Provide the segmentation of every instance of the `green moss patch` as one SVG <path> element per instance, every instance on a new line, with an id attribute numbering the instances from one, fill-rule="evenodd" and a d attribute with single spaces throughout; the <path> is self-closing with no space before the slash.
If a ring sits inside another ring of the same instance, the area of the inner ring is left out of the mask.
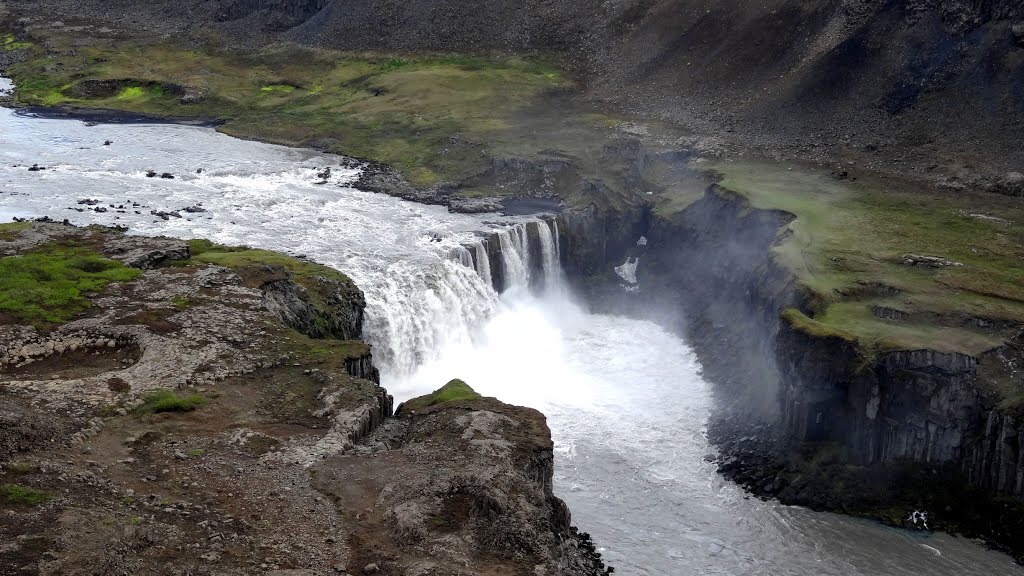
<path id="1" fill-rule="evenodd" d="M 31 505 L 33 506 L 42 504 L 52 498 L 51 494 L 47 492 L 29 487 L 16 484 L 7 483 L 0 486 L 0 495 L 9 503 L 16 504 Z"/>
<path id="2" fill-rule="evenodd" d="M 157 85 L 149 85 L 147 86 L 129 86 L 125 87 L 116 94 L 115 98 L 120 101 L 139 101 L 162 98 L 167 95 L 165 89 Z"/>
<path id="3" fill-rule="evenodd" d="M 474 400 L 482 398 L 480 394 L 476 392 L 467 384 L 463 381 L 458 379 L 453 379 L 435 392 L 429 395 L 418 397 L 405 402 L 402 408 L 403 411 L 415 410 L 421 410 L 441 403 L 464 400 Z"/>
<path id="4" fill-rule="evenodd" d="M 797 309 L 791 308 L 784 310 L 781 316 L 783 320 L 787 322 L 792 329 L 812 337 L 825 339 L 834 338 L 842 340 L 851 343 L 857 343 L 857 336 L 851 332 L 828 325 L 810 318 Z"/>
<path id="5" fill-rule="evenodd" d="M 33 48 L 34 46 L 33 42 L 23 41 L 19 41 L 12 35 L 8 34 L 0 36 L 0 49 L 8 52 Z"/>
<path id="6" fill-rule="evenodd" d="M 208 403 L 208 399 L 201 395 L 180 395 L 167 389 L 147 394 L 143 399 L 143 403 L 134 410 L 137 415 L 168 412 L 191 412 Z"/>
<path id="7" fill-rule="evenodd" d="M 294 86 L 285 84 L 270 84 L 272 85 L 263 86 L 261 89 L 262 92 L 269 93 L 273 93 L 275 92 L 285 94 L 290 94 L 296 91 L 298 88 Z"/>
<path id="8" fill-rule="evenodd" d="M 32 323 L 59 323 L 69 320 L 90 306 L 85 294 L 99 291 L 112 282 L 122 282 L 132 280 L 142 273 L 138 270 L 129 268 L 116 261 L 103 258 L 88 249 L 61 245 L 49 245 L 24 255 L 0 258 L 0 310 L 21 320 Z"/>

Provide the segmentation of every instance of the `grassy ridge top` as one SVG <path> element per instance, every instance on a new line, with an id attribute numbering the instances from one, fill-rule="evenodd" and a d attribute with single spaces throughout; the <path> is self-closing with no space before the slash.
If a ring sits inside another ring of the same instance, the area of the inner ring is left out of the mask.
<path id="1" fill-rule="evenodd" d="M 927 349 L 976 355 L 1000 345 L 1009 334 L 1003 326 L 1024 324 L 1024 206 L 1012 198 L 984 193 L 921 191 L 903 182 L 878 178 L 836 181 L 824 170 L 764 162 L 720 162 L 713 167 L 724 176 L 720 186 L 745 196 L 753 208 L 780 209 L 796 215 L 783 241 L 773 248 L 774 260 L 791 271 L 815 299 L 814 330 L 853 336 L 864 349 Z M 906 255 L 942 257 L 949 266 L 908 265 Z M 795 318 L 794 327 L 807 326 L 806 318 Z"/>
<path id="2" fill-rule="evenodd" d="M 474 390 L 466 383 L 459 379 L 453 379 L 442 387 L 430 394 L 411 399 L 405 402 L 400 409 L 404 412 L 420 411 L 435 405 L 453 401 L 466 400 L 475 400 L 483 397 Z"/>
<path id="3" fill-rule="evenodd" d="M 85 38 L 51 30 L 34 44 L 20 43 L 32 56 L 7 70 L 17 83 L 16 101 L 29 105 L 99 108 L 172 117 L 220 118 L 227 121 L 221 130 L 232 135 L 291 145 L 319 145 L 335 152 L 385 163 L 400 169 L 414 184 L 423 186 L 474 175 L 486 166 L 479 149 L 464 142 L 499 141 L 516 125 L 515 112 L 532 103 L 542 92 L 572 85 L 561 72 L 542 63 L 515 57 L 354 54 L 284 45 L 245 55 L 136 40 Z"/>

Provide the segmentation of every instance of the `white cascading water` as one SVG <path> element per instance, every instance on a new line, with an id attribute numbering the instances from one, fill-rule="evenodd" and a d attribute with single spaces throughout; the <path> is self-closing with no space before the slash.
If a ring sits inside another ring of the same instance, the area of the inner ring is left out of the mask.
<path id="1" fill-rule="evenodd" d="M 487 250 L 485 244 L 481 241 L 477 241 L 474 247 L 476 258 L 476 270 L 485 283 L 490 286 L 493 286 L 493 279 Z"/>
<path id="2" fill-rule="evenodd" d="M 554 235 L 547 222 L 541 222 L 537 226 L 542 258 L 543 288 L 546 291 L 560 290 L 563 286 L 560 262 L 559 245 L 557 238 L 557 223 L 551 221 L 556 230 Z"/>
<path id="3" fill-rule="evenodd" d="M 443 261 L 417 271 L 413 275 L 384 276 L 373 290 L 366 291 L 367 306 L 364 336 L 373 346 L 374 362 L 382 371 L 392 374 L 409 374 L 424 362 L 429 360 L 450 341 L 471 341 L 475 328 L 493 314 L 498 298 L 490 285 L 485 283 L 473 268 L 451 261 Z"/>
<path id="4" fill-rule="evenodd" d="M 506 286 L 511 287 L 521 287 L 529 285 L 530 275 L 528 247 L 524 227 L 521 235 L 518 228 L 508 229 L 497 232 L 501 254 L 503 272 Z"/>
<path id="5" fill-rule="evenodd" d="M 124 224 L 137 233 L 212 240 L 304 254 L 349 274 L 367 294 L 365 330 L 385 385 L 399 401 L 431 391 L 459 376 L 482 394 L 544 411 L 555 443 L 555 492 L 569 503 L 575 523 L 592 534 L 618 573 L 632 576 L 705 575 L 890 576 L 1023 574 L 1009 559 L 962 538 L 891 530 L 872 523 L 745 498 L 741 490 L 720 478 L 702 456 L 711 450 L 702 434 L 711 399 L 693 353 L 681 339 L 652 323 L 585 312 L 573 303 L 561 277 L 559 232 L 555 222 L 507 226 L 496 232 L 502 253 L 491 266 L 479 234 L 493 228 L 480 217 L 449 213 L 443 207 L 418 205 L 344 186 L 357 174 L 333 156 L 232 139 L 208 129 L 165 125 L 102 125 L 91 127 L 77 121 L 39 119 L 0 108 L 0 218 L 47 215 L 79 224 Z M 206 212 L 162 219 L 149 212 L 200 205 Z M 318 168 L 337 165 L 331 185 L 318 186 Z M 173 172 L 175 180 L 146 178 L 147 169 Z M 97 199 L 107 211 L 99 213 L 78 203 L 85 198 Z M 534 254 L 542 260 L 532 264 L 527 226 L 540 244 Z M 507 288 L 499 297 L 491 284 L 500 269 Z M 530 291 L 530 268 L 544 277 Z M 133 202 L 143 205 L 137 212 L 115 208 Z M 29 173 L 33 162 L 48 169 Z"/>

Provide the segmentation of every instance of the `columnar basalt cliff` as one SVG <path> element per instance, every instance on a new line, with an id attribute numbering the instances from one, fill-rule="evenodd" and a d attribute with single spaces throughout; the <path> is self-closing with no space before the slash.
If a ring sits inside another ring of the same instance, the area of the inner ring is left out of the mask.
<path id="1" fill-rule="evenodd" d="M 29 222 L 0 225 L 0 255 L 5 293 L 0 318 L 0 500 L 6 514 L 0 520 L 0 572 L 54 574 L 289 574 L 293 576 L 356 573 L 404 574 L 413 568 L 448 574 L 480 573 L 499 564 L 511 572 L 598 576 L 608 573 L 588 537 L 571 528 L 567 507 L 552 494 L 553 455 L 550 434 L 540 413 L 488 399 L 437 403 L 428 410 L 394 419 L 392 397 L 380 386 L 369 346 L 360 340 L 364 298 L 353 282 L 335 270 L 275 253 L 168 239 L 129 236 L 118 230 Z M 24 274 L 37 280 L 10 288 Z M 359 477 L 359 495 L 345 478 Z M 446 465 L 449 475 L 443 482 L 437 472 Z"/>
<path id="2" fill-rule="evenodd" d="M 999 357 L 1006 349 L 993 351 L 982 358 L 924 350 L 883 352 L 870 359 L 863 358 L 851 343 L 838 338 L 816 338 L 785 326 L 778 337 L 778 354 L 786 384 L 782 400 L 784 434 L 793 441 L 837 441 L 847 448 L 850 462 L 863 465 L 907 460 L 935 466 L 951 465 L 970 481 L 994 493 L 1024 498 L 1021 470 L 1022 456 L 1018 439 L 1021 429 L 1018 420 L 997 406 L 997 398 L 985 388 L 984 378 L 1009 377 L 1007 362 Z"/>
<path id="3" fill-rule="evenodd" d="M 700 199 L 675 216 L 663 217 L 653 206 L 611 230 L 591 209 L 559 216 L 563 247 L 581 257 L 575 270 L 605 271 L 577 284 L 595 306 L 650 317 L 685 332 L 701 358 L 706 378 L 715 384 L 717 407 L 710 426 L 711 440 L 721 448 L 721 471 L 757 494 L 786 502 L 868 516 L 900 524 L 912 507 L 930 508 L 936 526 L 985 538 L 1019 557 L 1020 501 L 999 503 L 998 496 L 1021 497 L 1023 473 L 1020 419 L 1000 408 L 998 398 L 987 383 L 999 378 L 1019 378 L 1019 351 L 1012 344 L 979 357 L 925 350 L 863 351 L 849 335 L 817 333 L 792 325 L 789 311 L 804 310 L 809 314 L 817 304 L 773 258 L 771 249 L 786 238 L 779 233 L 794 216 L 780 211 L 752 209 L 745 198 L 713 184 Z M 637 285 L 631 286 L 609 272 L 613 267 L 638 256 Z M 972 493 L 970 507 L 963 502 L 965 493 Z M 641 233 L 647 242 L 636 245 Z"/>

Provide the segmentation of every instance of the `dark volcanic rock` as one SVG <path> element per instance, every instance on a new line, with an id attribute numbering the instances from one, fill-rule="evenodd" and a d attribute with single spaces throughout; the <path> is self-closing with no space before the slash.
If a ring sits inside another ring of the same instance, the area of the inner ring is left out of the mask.
<path id="1" fill-rule="evenodd" d="M 262 286 L 264 306 L 283 320 L 288 325 L 313 338 L 335 338 L 343 340 L 358 339 L 362 332 L 363 312 L 366 303 L 363 294 L 351 281 L 346 282 L 314 276 L 308 283 L 300 284 L 284 279 L 267 282 Z"/>
<path id="2" fill-rule="evenodd" d="M 355 455 L 332 457 L 315 466 L 316 487 L 337 500 L 355 532 L 352 563 L 358 566 L 377 564 L 402 574 L 429 554 L 443 573 L 467 574 L 506 570 L 522 563 L 551 574 L 603 575 L 608 573 L 588 536 L 571 528 L 568 508 L 552 494 L 553 447 L 544 417 L 535 410 L 511 406 L 490 399 L 445 402 L 414 413 L 400 413 L 387 431 L 387 447 L 380 446 L 373 454 L 359 446 Z M 446 545 L 453 537 L 466 544 L 457 548 Z"/>

